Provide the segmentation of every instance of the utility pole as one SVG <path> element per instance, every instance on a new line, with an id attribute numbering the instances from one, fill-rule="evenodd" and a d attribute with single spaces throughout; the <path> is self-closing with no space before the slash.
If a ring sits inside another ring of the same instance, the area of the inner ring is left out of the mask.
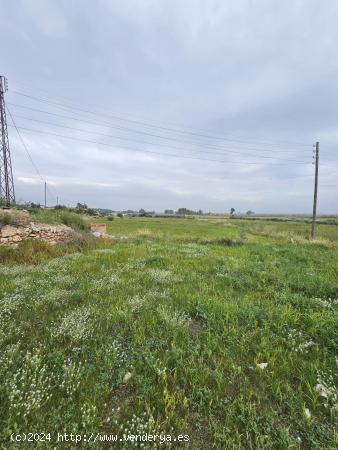
<path id="1" fill-rule="evenodd" d="M 45 207 L 46 209 L 47 203 L 47 184 L 45 180 L 44 185 L 44 196 L 45 202 L 44 200 Z"/>
<path id="2" fill-rule="evenodd" d="M 318 178 L 319 158 L 319 142 L 316 142 L 315 147 L 315 157 L 314 155 L 315 161 L 315 172 L 314 189 L 313 210 L 312 222 L 311 233 L 311 240 L 315 239 L 315 229 L 316 223 L 317 203 L 318 182 Z"/>
<path id="3" fill-rule="evenodd" d="M 8 134 L 6 114 L 6 109 L 4 97 L 4 93 L 8 90 L 7 80 L 4 76 L 0 76 L 0 200 L 4 203 L 6 207 L 10 207 L 15 201 L 14 184 L 13 179 L 11 159 Z"/>

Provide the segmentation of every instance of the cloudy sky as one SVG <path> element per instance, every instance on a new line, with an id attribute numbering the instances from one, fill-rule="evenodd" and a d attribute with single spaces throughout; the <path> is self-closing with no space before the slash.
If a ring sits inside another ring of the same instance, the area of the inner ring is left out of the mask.
<path id="1" fill-rule="evenodd" d="M 43 179 L 48 183 L 48 203 L 74 204 L 84 200 L 89 206 L 116 209 L 174 209 L 181 207 L 221 212 L 234 208 L 240 211 L 253 210 L 257 212 L 311 212 L 313 192 L 313 143 L 320 140 L 320 180 L 318 209 L 320 213 L 338 213 L 338 2 L 334 0 L 203 0 L 72 0 L 0 0 L 0 35 L 2 43 L 0 73 L 8 78 L 9 90 L 6 95 L 6 102 L 34 164 L 33 165 L 7 113 L 17 200 L 43 202 Z"/>

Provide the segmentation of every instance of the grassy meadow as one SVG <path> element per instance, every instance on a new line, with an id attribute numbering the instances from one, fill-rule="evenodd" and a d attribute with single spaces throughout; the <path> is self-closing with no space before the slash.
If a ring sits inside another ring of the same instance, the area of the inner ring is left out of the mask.
<path id="1" fill-rule="evenodd" d="M 144 448 L 230 449 L 336 449 L 337 443 L 335 432 L 338 410 L 337 368 L 338 250 L 338 226 L 319 225 L 316 243 L 308 241 L 309 225 L 301 223 L 227 219 L 212 217 L 182 219 L 126 218 L 106 221 L 111 238 L 51 251 L 36 243 L 25 243 L 6 253 L 6 262 L 0 265 L 0 448 L 143 448 L 140 443 L 125 441 L 114 444 L 101 441 L 56 445 L 56 433 L 142 434 L 189 435 L 189 442 L 145 443 Z M 18 443 L 11 441 L 12 433 L 51 433 L 51 440 Z"/>

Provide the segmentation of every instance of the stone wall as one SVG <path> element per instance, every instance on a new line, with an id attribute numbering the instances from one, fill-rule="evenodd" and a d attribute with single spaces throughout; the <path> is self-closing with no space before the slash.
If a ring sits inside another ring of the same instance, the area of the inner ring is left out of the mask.
<path id="1" fill-rule="evenodd" d="M 71 228 L 65 225 L 52 225 L 40 223 L 36 224 L 32 222 L 25 225 L 4 225 L 0 230 L 0 244 L 14 246 L 18 244 L 21 241 L 28 239 L 38 239 L 49 242 L 50 244 L 54 245 L 60 242 L 69 242 L 75 239 L 78 234 Z"/>

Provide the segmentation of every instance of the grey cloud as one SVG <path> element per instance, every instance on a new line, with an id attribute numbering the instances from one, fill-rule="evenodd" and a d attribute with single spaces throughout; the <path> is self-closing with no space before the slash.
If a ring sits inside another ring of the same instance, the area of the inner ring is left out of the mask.
<path id="1" fill-rule="evenodd" d="M 51 191 L 69 204 L 85 200 L 91 205 L 116 209 L 143 208 L 160 210 L 183 206 L 205 210 L 226 211 L 231 207 L 267 212 L 310 212 L 312 197 L 312 143 L 319 139 L 321 144 L 319 212 L 337 212 L 338 84 L 338 30 L 336 23 L 338 4 L 334 1 L 301 0 L 280 2 L 239 0 L 185 1 L 158 2 L 154 0 L 78 2 L 22 0 L 18 2 L 1 0 L 0 37 L 6 44 L 3 50 L 1 72 L 8 77 L 10 90 L 6 97 L 8 102 L 47 110 L 58 114 L 71 115 L 69 111 L 18 96 L 16 90 L 40 97 L 52 97 L 61 101 L 67 99 L 85 109 L 102 111 L 108 114 L 123 113 L 125 118 L 144 121 L 156 118 L 158 126 L 206 128 L 216 135 L 241 136 L 251 144 L 213 140 L 210 145 L 224 146 L 224 150 L 200 147 L 206 139 L 180 134 L 174 135 L 191 141 L 191 145 L 168 141 L 169 145 L 187 148 L 179 151 L 165 146 L 164 140 L 104 126 L 96 126 L 9 106 L 19 126 L 53 132 L 73 137 L 104 142 L 111 147 L 25 131 L 20 131 L 42 175 L 51 185 Z M 14 131 L 10 129 L 17 197 L 26 200 L 43 201 L 43 187 L 28 180 L 38 178 Z M 127 138 L 148 141 L 142 144 L 30 122 L 19 115 Z M 98 120 L 168 136 L 172 133 L 100 116 Z M 253 158 L 255 154 L 307 161 L 301 164 Z M 180 153 L 185 156 L 223 160 L 227 163 L 168 157 L 164 153 Z M 257 141 L 286 142 L 283 146 L 260 146 Z M 142 153 L 123 148 L 128 146 L 161 154 Z M 75 115 L 79 118 L 94 118 L 79 111 Z M 293 141 L 305 143 L 307 147 L 288 145 Z M 226 153 L 230 150 L 243 154 Z"/>

